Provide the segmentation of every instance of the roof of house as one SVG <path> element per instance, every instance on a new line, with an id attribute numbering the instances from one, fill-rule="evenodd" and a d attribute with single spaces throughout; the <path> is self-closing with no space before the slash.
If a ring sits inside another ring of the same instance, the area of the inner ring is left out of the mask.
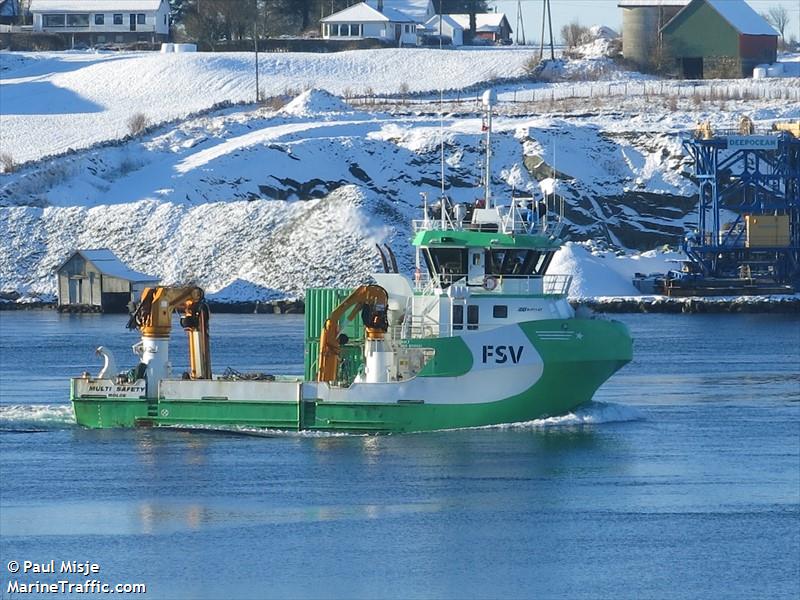
<path id="1" fill-rule="evenodd" d="M 419 22 L 423 22 L 429 18 L 434 12 L 430 0 L 383 0 L 384 10 L 389 9 L 399 11 Z M 377 7 L 377 0 L 366 0 L 367 3 L 374 7 Z"/>
<path id="2" fill-rule="evenodd" d="M 688 5 L 691 0 L 619 0 L 617 5 L 621 8 L 657 7 L 682 7 Z"/>
<path id="3" fill-rule="evenodd" d="M 19 15 L 19 4 L 18 0 L 0 0 L 0 16 L 7 17 L 15 17 Z"/>
<path id="4" fill-rule="evenodd" d="M 141 273 L 133 270 L 124 264 L 110 249 L 99 249 L 79 250 L 72 254 L 59 268 L 59 270 L 76 254 L 80 254 L 84 259 L 91 263 L 99 270 L 101 274 L 134 282 L 155 282 L 160 281 L 158 277 Z"/>
<path id="5" fill-rule="evenodd" d="M 442 22 L 447 24 L 453 29 L 459 29 L 463 30 L 464 28 L 450 15 L 444 14 L 446 15 L 435 15 L 428 19 L 425 24 L 426 29 L 431 30 L 438 30 L 439 26 L 439 21 L 441 17 Z"/>
<path id="6" fill-rule="evenodd" d="M 322 19 L 321 22 L 332 22 L 336 23 L 345 22 L 384 22 L 417 23 L 415 19 L 398 10 L 386 7 L 380 12 L 365 2 L 361 2 L 341 11 L 332 14 Z"/>
<path id="7" fill-rule="evenodd" d="M 780 35 L 775 29 L 744 0 L 704 0 L 731 25 L 741 33 L 749 35 Z"/>
<path id="8" fill-rule="evenodd" d="M 30 12 L 95 12 L 99 13 L 121 11 L 129 12 L 144 11 L 157 11 L 161 5 L 162 0 L 31 0 Z"/>
<path id="9" fill-rule="evenodd" d="M 703 3 L 707 4 L 739 33 L 747 35 L 760 35 L 779 36 L 778 32 L 744 0 L 690 0 L 689 4 L 674 16 L 667 24 L 662 27 L 661 32 L 670 33 L 684 22 L 684 16 L 688 14 L 692 7 Z"/>
<path id="10" fill-rule="evenodd" d="M 503 20 L 507 20 L 504 13 L 493 13 L 480 13 L 476 14 L 476 24 L 477 32 L 495 32 L 499 31 Z M 454 20 L 465 30 L 469 30 L 470 20 L 470 14 L 450 14 L 449 16 Z"/>

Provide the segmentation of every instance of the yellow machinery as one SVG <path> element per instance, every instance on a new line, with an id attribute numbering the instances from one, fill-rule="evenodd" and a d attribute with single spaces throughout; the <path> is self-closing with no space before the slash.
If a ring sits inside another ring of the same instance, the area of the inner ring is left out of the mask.
<path id="1" fill-rule="evenodd" d="M 211 363 L 209 343 L 209 310 L 204 298 L 204 292 L 200 287 L 188 286 L 186 287 L 167 287 L 147 288 L 143 290 L 140 303 L 128 322 L 128 327 L 138 329 L 145 340 L 169 340 L 172 324 L 172 314 L 176 311 L 181 313 L 180 324 L 188 334 L 191 379 L 211 379 Z"/>
<path id="2" fill-rule="evenodd" d="M 357 288 L 332 311 L 326 321 L 321 333 L 317 377 L 317 381 L 331 382 L 336 380 L 340 361 L 340 350 L 342 345 L 347 342 L 340 330 L 339 321 L 344 316 L 351 321 L 360 314 L 364 323 L 367 340 L 382 340 L 388 328 L 387 310 L 388 306 L 388 295 L 385 289 L 376 285 L 365 285 Z"/>
<path id="3" fill-rule="evenodd" d="M 694 134 L 695 138 L 700 139 L 713 139 L 713 131 L 711 127 L 710 121 L 703 121 L 705 122 L 698 123 Z"/>
<path id="4" fill-rule="evenodd" d="M 800 139 L 800 120 L 794 122 L 778 122 L 774 123 L 772 127 L 774 131 L 787 131 L 796 138 Z"/>
<path id="5" fill-rule="evenodd" d="M 740 120 L 738 130 L 739 134 L 744 135 L 755 135 L 755 127 L 753 122 L 751 118 L 747 116 L 743 116 Z"/>

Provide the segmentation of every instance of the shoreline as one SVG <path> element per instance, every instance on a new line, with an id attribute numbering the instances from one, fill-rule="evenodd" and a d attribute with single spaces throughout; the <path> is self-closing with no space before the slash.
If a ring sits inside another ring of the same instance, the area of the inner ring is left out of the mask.
<path id="1" fill-rule="evenodd" d="M 585 307 L 597 313 L 617 314 L 632 313 L 657 314 L 735 314 L 739 313 L 752 314 L 800 314 L 800 294 L 782 297 L 775 296 L 765 297 L 696 297 L 674 298 L 662 296 L 625 297 L 613 298 L 586 298 L 569 300 L 573 308 Z M 249 301 L 235 302 L 209 302 L 210 311 L 221 314 L 304 314 L 304 300 L 279 300 L 268 302 Z M 0 302 L 0 311 L 49 310 L 58 310 L 55 302 L 8 302 Z M 90 313 L 99 312 L 89 307 L 75 307 L 61 312 L 72 313 Z"/>

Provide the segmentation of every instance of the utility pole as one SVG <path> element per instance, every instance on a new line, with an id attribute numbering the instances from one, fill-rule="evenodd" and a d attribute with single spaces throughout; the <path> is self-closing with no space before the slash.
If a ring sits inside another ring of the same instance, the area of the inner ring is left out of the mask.
<path id="1" fill-rule="evenodd" d="M 522 0 L 518 0 L 517 5 L 517 11 L 516 30 L 517 34 L 516 38 L 516 42 L 519 46 L 521 38 L 521 44 L 524 45 L 526 44 L 524 28 L 524 23 L 522 13 Z"/>
<path id="2" fill-rule="evenodd" d="M 544 50 L 545 22 L 549 24 L 549 40 L 551 60 L 554 60 L 554 44 L 552 28 L 552 17 L 550 4 L 550 0 L 543 0 L 542 30 L 541 34 L 540 53 L 539 57 L 541 62 L 542 58 L 543 60 Z"/>
<path id="3" fill-rule="evenodd" d="M 255 73 L 256 103 L 260 103 L 259 76 L 258 40 L 257 23 L 258 7 L 257 0 L 253 1 L 255 14 L 253 22 L 253 34 L 255 58 Z"/>

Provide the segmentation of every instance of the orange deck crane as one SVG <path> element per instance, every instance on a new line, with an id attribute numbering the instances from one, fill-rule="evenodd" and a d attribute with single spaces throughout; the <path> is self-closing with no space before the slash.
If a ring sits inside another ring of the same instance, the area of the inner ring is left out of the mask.
<path id="1" fill-rule="evenodd" d="M 341 347 L 347 340 L 342 338 L 339 321 L 344 316 L 351 321 L 361 314 L 368 340 L 382 340 L 388 328 L 387 310 L 388 306 L 388 295 L 385 289 L 377 285 L 365 285 L 357 288 L 334 309 L 327 318 L 320 337 L 320 345 L 317 376 L 317 381 L 331 382 L 336 380 L 340 361 L 340 353 Z"/>

